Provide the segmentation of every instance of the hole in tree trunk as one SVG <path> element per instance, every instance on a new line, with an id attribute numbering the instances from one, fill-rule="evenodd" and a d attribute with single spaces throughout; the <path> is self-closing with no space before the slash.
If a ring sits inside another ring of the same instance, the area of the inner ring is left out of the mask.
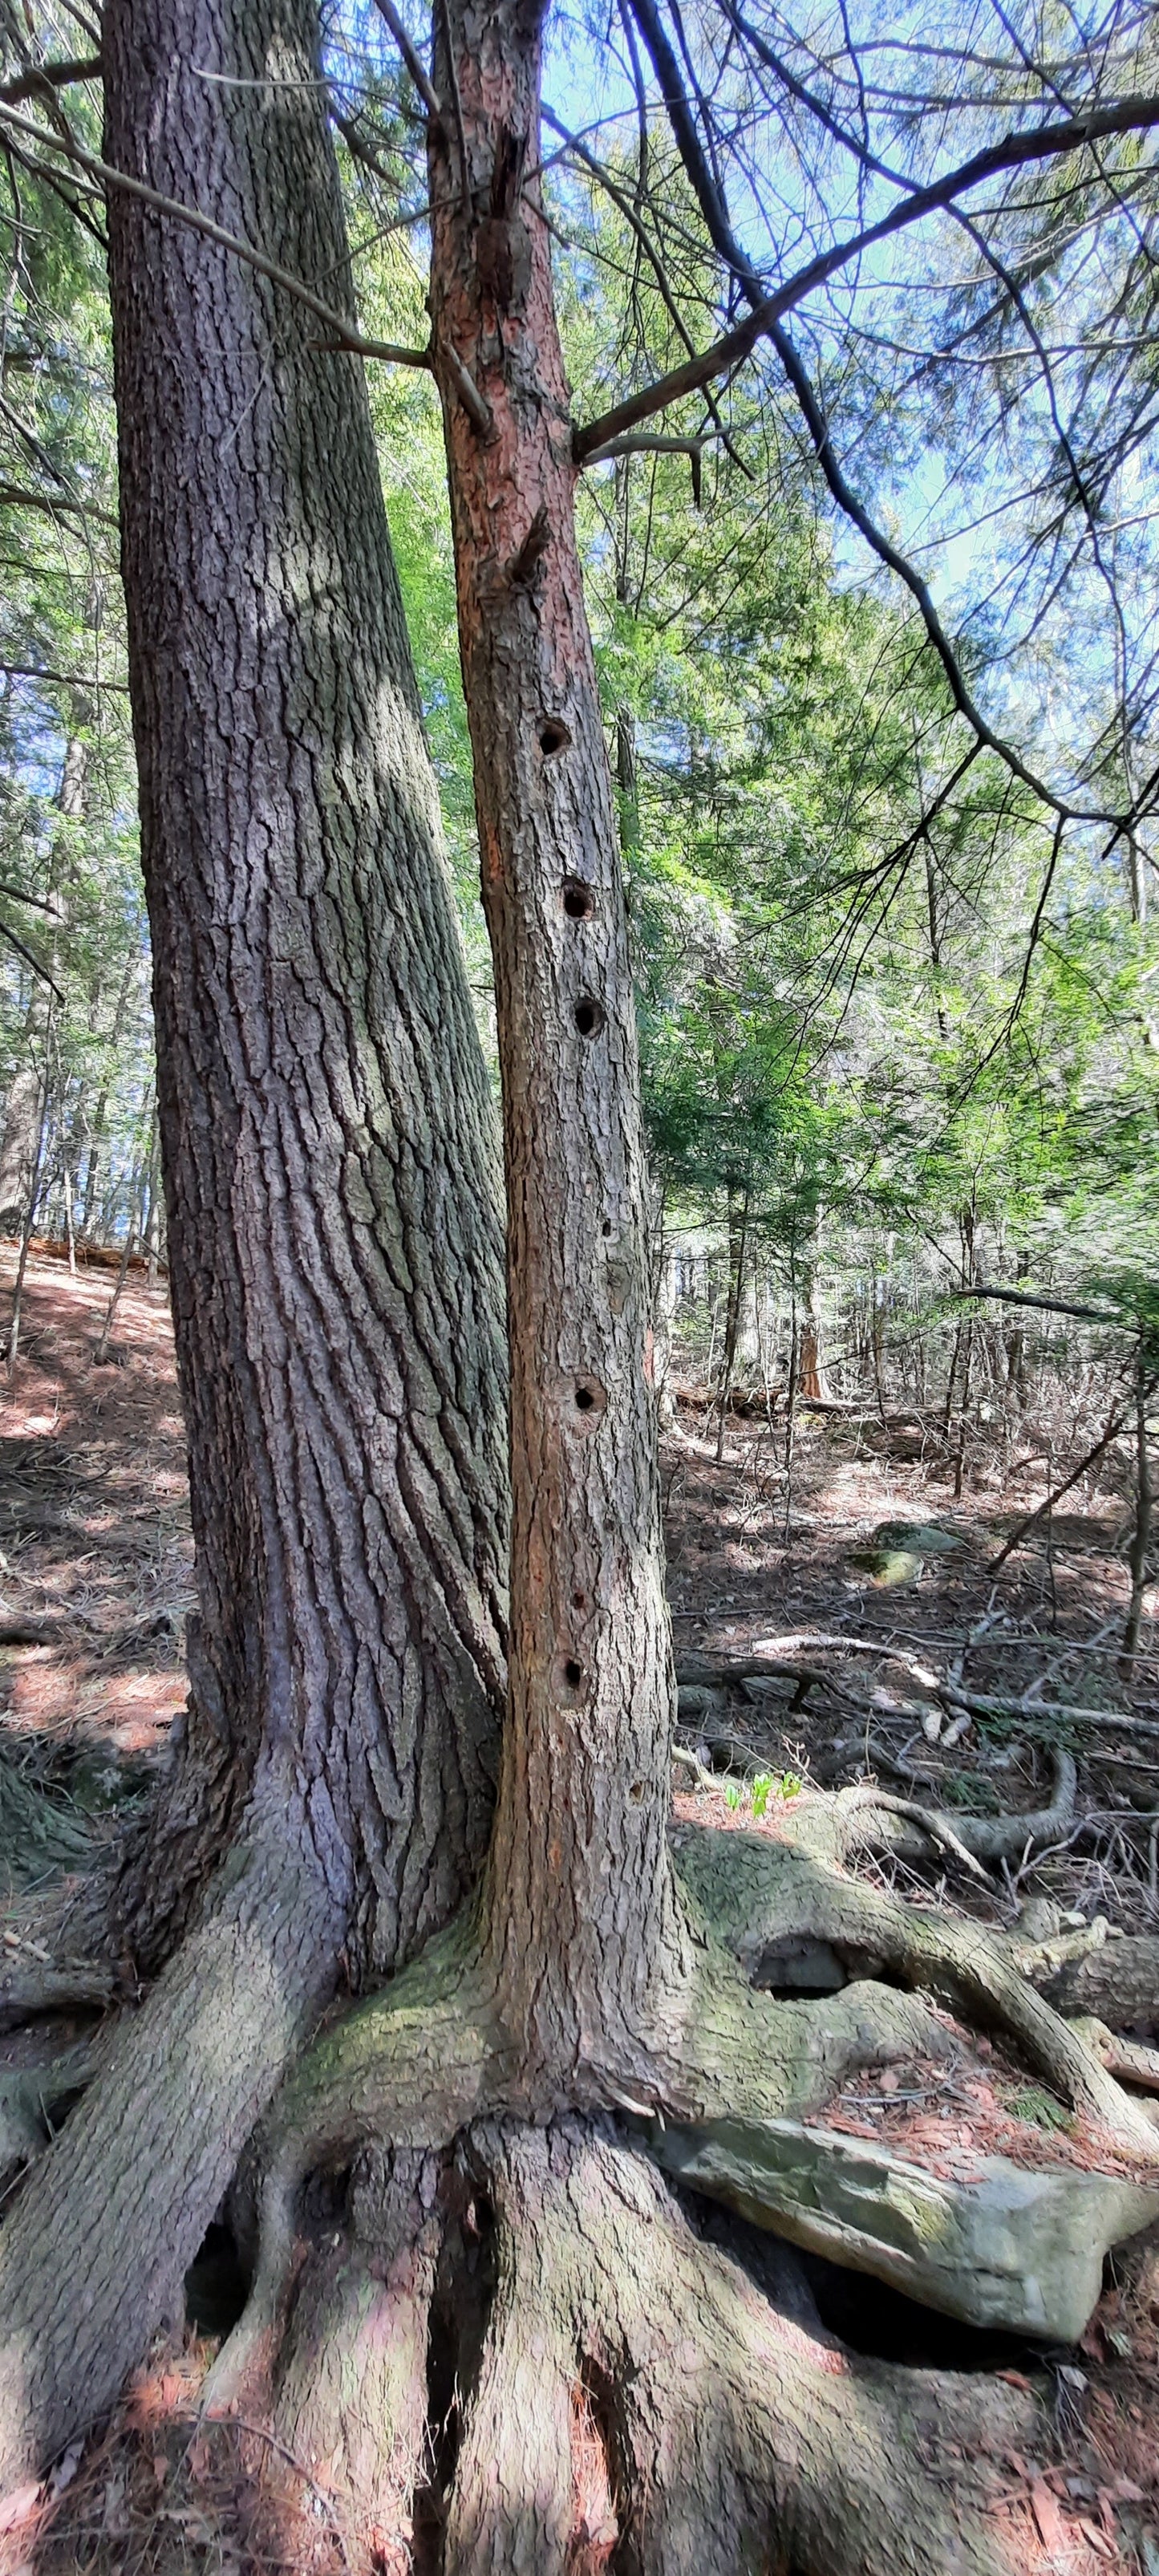
<path id="1" fill-rule="evenodd" d="M 593 1428 L 606 1406 L 607 1399 L 605 1389 L 593 1378 L 577 1379 L 574 1388 L 574 1401 L 576 1412 L 585 1427 Z"/>
<path id="2" fill-rule="evenodd" d="M 605 1025 L 605 1014 L 601 1005 L 591 997 L 584 997 L 576 1006 L 574 1016 L 576 1029 L 582 1037 L 589 1038 L 598 1035 Z"/>
<path id="3" fill-rule="evenodd" d="M 248 2284 L 234 2237 L 228 2226 L 216 2221 L 209 2228 L 201 2246 L 184 2278 L 186 2320 L 198 2335 L 225 2339 L 239 2320 L 246 2303 Z"/>
<path id="4" fill-rule="evenodd" d="M 595 910 L 594 895 L 590 886 L 575 878 L 565 880 L 563 891 L 563 908 L 566 916 L 576 921 L 591 918 Z"/>
<path id="5" fill-rule="evenodd" d="M 560 719 L 547 719 L 541 727 L 539 738 L 541 749 L 545 756 L 552 756 L 568 746 L 571 740 L 571 735 L 566 725 Z"/>
<path id="6" fill-rule="evenodd" d="M 778 1940 L 762 1952 L 751 1972 L 752 1985 L 777 1997 L 819 1997 L 842 1990 L 849 1983 L 866 1978 L 907 1991 L 903 1980 L 891 1974 L 887 1965 L 874 1955 L 856 1952 L 843 1945 L 839 1950 L 825 1940 L 804 1934 Z M 728 1770 L 728 1755 L 721 1763 L 712 1758 L 718 1748 L 709 1746 L 711 1768 Z"/>
<path id="7" fill-rule="evenodd" d="M 618 2393 L 609 2374 L 591 2356 L 582 2360 L 572 2402 L 573 2546 L 578 2566 L 601 2566 L 605 2576 L 639 2576 L 640 2559 L 628 2529 L 629 2515 L 624 2499 L 631 2494 L 632 2478 L 629 2449 L 618 2421 Z"/>

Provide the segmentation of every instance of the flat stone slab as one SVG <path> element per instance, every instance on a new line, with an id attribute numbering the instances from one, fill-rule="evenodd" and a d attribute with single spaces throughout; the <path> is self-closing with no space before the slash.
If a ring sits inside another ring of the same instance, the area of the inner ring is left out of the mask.
<path id="1" fill-rule="evenodd" d="M 745 2218 L 846 2266 L 888 2281 L 912 2299 L 966 2322 L 1072 2344 L 1080 2338 L 1101 2291 L 1103 2258 L 1109 2247 L 1159 2218 L 1159 2188 L 1061 2163 L 1031 2170 L 995 2154 L 978 2156 L 976 2181 L 944 2177 L 885 2148 L 818 2125 L 781 2120 L 763 2124 L 723 2121 L 691 2129 L 651 2129 L 650 2151 L 675 2179 L 731 2206 Z"/>

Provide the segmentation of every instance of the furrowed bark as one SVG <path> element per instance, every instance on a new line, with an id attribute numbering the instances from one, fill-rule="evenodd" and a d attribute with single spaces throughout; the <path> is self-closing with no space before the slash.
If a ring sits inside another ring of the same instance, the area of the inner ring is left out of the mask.
<path id="1" fill-rule="evenodd" d="M 665 1842 L 674 1679 L 662 1577 L 635 1023 L 615 814 L 574 532 L 571 432 L 538 181 L 539 16 L 517 0 L 452 0 L 440 19 L 434 86 L 458 106 L 430 128 L 433 350 L 444 410 L 457 570 L 460 644 L 473 743 L 484 901 L 495 961 L 507 1184 L 513 1524 L 509 1719 L 484 1907 L 506 2021 L 551 2090 L 579 2064 L 643 2068 L 682 1940 Z"/>
<path id="2" fill-rule="evenodd" d="M 448 1914 L 482 1858 L 502 1682 L 506 1507 L 500 1239 L 489 1103 L 441 850 L 437 803 L 390 550 L 360 364 L 320 349 L 310 315 L 200 235 L 111 190 L 109 212 L 125 580 L 158 1043 L 160 1112 L 178 1360 L 188 1433 L 199 1594 L 188 1737 L 150 1840 L 120 1889 L 124 1932 L 145 1964 L 165 1953 L 246 1802 L 306 1798 L 320 1873 L 350 1920 L 347 1955 L 356 1973 L 382 1973 Z M 197 205 L 349 301 L 351 288 L 310 0 L 114 0 L 105 35 L 108 158 L 169 196 Z"/>
<path id="3" fill-rule="evenodd" d="M 440 844 L 437 802 L 397 591 L 360 366 L 320 349 L 301 307 L 197 234 L 110 190 L 109 222 L 124 570 L 158 1039 L 159 1099 L 177 1352 L 188 1433 L 199 1608 L 189 1634 L 191 1708 L 166 1787 L 116 1886 L 111 1941 L 140 1971 L 167 1970 L 15 2208 L 0 2260 L 0 2490 L 99 2412 L 179 2299 L 181 2276 L 228 2182 L 243 2142 L 345 1967 L 356 1984 L 393 1968 L 453 1913 L 480 1866 L 491 1811 L 505 1639 L 506 1456 L 500 1231 L 490 1106 Z M 113 0 L 103 24 L 108 160 L 167 195 L 199 206 L 349 301 L 344 235 L 310 0 Z"/>

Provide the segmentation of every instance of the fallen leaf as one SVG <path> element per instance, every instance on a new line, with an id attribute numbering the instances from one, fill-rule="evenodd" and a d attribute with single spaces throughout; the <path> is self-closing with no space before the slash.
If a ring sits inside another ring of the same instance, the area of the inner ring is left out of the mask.
<path id="1" fill-rule="evenodd" d="M 31 2483 L 11 2491 L 0 2502 L 0 2532 L 11 2531 L 27 2521 L 35 2510 L 41 2496 L 40 2483 Z"/>
<path id="2" fill-rule="evenodd" d="M 1043 2477 L 1037 2476 L 1031 2481 L 1031 2500 L 1034 2516 L 1044 2547 L 1053 2554 L 1068 2546 L 1068 2533 L 1057 2503 Z"/>
<path id="3" fill-rule="evenodd" d="M 83 2441 L 77 2440 L 69 2446 L 52 2472 L 48 2482 L 48 2493 L 53 2500 L 64 2491 L 75 2475 L 80 2463 L 83 2452 Z"/>

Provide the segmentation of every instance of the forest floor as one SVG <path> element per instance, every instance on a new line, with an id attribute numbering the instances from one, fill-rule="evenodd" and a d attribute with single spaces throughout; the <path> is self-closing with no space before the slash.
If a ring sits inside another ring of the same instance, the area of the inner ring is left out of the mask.
<path id="1" fill-rule="evenodd" d="M 870 1417 L 808 1414 L 798 1440 L 787 1512 L 782 1424 L 732 1420 L 719 1462 L 715 1426 L 695 1404 L 681 1403 L 664 1445 L 665 1526 L 677 1657 L 741 1664 L 768 1640 L 844 1637 L 892 1647 L 972 1694 L 1008 1702 L 1010 1713 L 957 1730 L 918 1710 L 906 1681 L 882 1662 L 871 1716 L 862 1691 L 801 1699 L 790 1684 L 753 1683 L 729 1705 L 728 1730 L 773 1779 L 832 1787 L 903 1764 L 902 1785 L 919 1772 L 926 1804 L 995 1815 L 1049 1804 L 1052 1751 L 1065 1745 L 1079 1763 L 1075 1822 L 1055 1848 L 1001 1873 L 991 1907 L 955 1879 L 952 1892 L 992 1920 L 1010 1921 L 1015 1897 L 1049 1896 L 1064 1910 L 1099 1911 L 1121 1932 L 1153 1932 L 1159 1919 L 1159 1616 L 1145 1616 L 1128 1683 L 1119 1666 L 1130 1588 L 1124 1549 L 1130 1514 L 1124 1495 L 1090 1477 L 994 1572 L 992 1562 L 1007 1538 L 1045 1498 L 1046 1486 L 1022 1470 L 1004 1490 L 997 1456 L 982 1481 L 954 1497 L 954 1462 L 933 1443 L 926 1458 L 890 1456 L 891 1433 Z M 868 1570 L 886 1533 L 898 1560 L 897 1536 L 929 1526 L 951 1544 L 897 1579 Z M 735 1807 L 719 1792 L 678 1799 L 679 1809 L 702 1820 L 776 1833 L 776 1796 L 757 1819 L 746 1796 Z M 890 1884 L 904 1884 L 906 1873 L 891 1865 Z M 1159 1585 L 1147 1596 L 1159 1613 Z"/>
<path id="2" fill-rule="evenodd" d="M 805 1416 L 787 1498 L 778 1424 L 733 1418 L 718 1462 L 714 1427 L 694 1400 L 681 1404 L 664 1444 L 663 1478 L 677 1656 L 742 1661 L 769 1638 L 839 1636 L 894 1646 L 970 1689 L 1015 1703 L 1015 1716 L 970 1725 L 948 1746 L 944 1721 L 879 1685 L 874 1704 L 779 1683 L 737 1688 L 725 1702 L 733 1775 L 674 1802 L 684 1817 L 775 1835 L 787 1804 L 805 1790 L 877 1775 L 882 1752 L 919 1770 L 924 1800 L 965 1814 L 1045 1805 L 1052 1746 L 1069 1741 L 1080 1766 L 1075 1822 L 1054 1849 L 977 1881 L 892 1861 L 863 1864 L 920 1902 L 951 1902 L 1004 1926 L 1030 1894 L 1124 1932 L 1155 1931 L 1159 1784 L 1159 1622 L 1147 1621 L 1128 1689 L 1116 1660 L 1128 1600 L 1122 1494 L 1083 1487 L 994 1574 L 989 1561 L 1046 1488 L 1022 1471 L 1008 1487 L 979 1481 L 955 1499 L 953 1460 L 892 1455 L 886 1427 L 845 1415 Z M 30 1775 L 104 1835 L 159 1761 L 185 1692 L 181 1633 L 193 1590 L 183 1436 L 166 1291 L 132 1271 L 118 1305 L 106 1364 L 94 1364 L 114 1276 L 38 1256 L 29 1263 L 21 1353 L 10 1385 L 0 1371 L 0 1729 Z M 1010 2568 L 1159 2572 L 1159 2230 L 1110 2265 L 1105 2295 L 1077 2352 L 1004 2356 L 1013 2370 L 1052 2370 L 1056 2440 L 1051 2458 L 1009 2458 Z M 71 2461 L 72 2510 L 41 2531 L 36 2567 L 153 2565 L 149 2522 L 185 2516 L 190 2542 L 214 2499 L 197 2494 L 202 2452 L 160 2424 L 187 2411 L 205 2346 L 203 2319 L 175 2373 L 142 2378 L 112 2445 Z M 832 2328 L 886 2358 L 993 2367 L 994 2351 L 948 2320 L 929 2320 L 874 2283 L 870 2342 L 853 2275 L 829 2283 Z M 927 2070 L 932 2143 L 966 2156 L 1009 2134 L 1012 2070 L 996 2055 L 982 2078 L 947 2086 L 944 2067 Z M 864 1564 L 884 1530 L 932 1525 L 957 1544 L 884 1583 Z M 862 2084 L 833 2113 L 853 2134 L 889 2136 L 896 2113 L 889 2088 Z M 1035 1713 L 1041 1703 L 1105 1712 L 1101 1728 Z M 0 2042 L 0 2066 L 24 2063 L 35 2033 Z M 16 1252 L 0 1245 L 0 1300 L 11 1290 Z"/>

